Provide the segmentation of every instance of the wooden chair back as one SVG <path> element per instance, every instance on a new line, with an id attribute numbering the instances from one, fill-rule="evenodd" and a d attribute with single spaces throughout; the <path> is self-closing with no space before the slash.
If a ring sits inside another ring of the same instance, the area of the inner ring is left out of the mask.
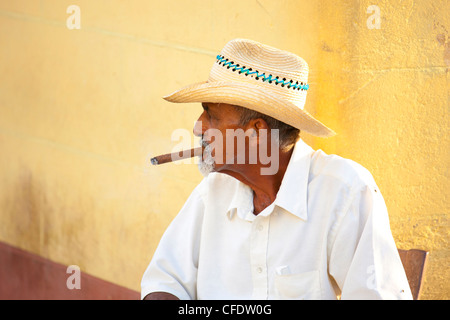
<path id="1" fill-rule="evenodd" d="M 428 252 L 423 250 L 413 249 L 408 250 L 398 249 L 398 250 L 410 287 L 414 300 L 418 300 L 420 296 L 422 285 L 423 276 L 425 272 L 426 263 Z"/>

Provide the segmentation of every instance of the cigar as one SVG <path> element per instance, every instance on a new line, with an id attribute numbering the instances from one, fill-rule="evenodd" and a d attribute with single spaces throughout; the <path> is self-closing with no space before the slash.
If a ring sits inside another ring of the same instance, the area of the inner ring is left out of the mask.
<path id="1" fill-rule="evenodd" d="M 151 158 L 151 164 L 153 165 L 157 165 L 185 159 L 191 158 L 195 156 L 201 156 L 203 151 L 203 147 L 197 147 L 189 150 L 185 150 L 178 152 L 170 153 L 161 155 Z"/>

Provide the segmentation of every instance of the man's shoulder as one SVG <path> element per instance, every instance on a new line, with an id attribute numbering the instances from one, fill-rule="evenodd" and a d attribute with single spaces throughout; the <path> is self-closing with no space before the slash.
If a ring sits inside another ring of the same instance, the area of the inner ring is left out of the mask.
<path id="1" fill-rule="evenodd" d="M 327 154 L 321 150 L 318 150 L 313 153 L 311 160 L 310 175 L 310 181 L 316 178 L 320 178 L 337 180 L 351 188 L 368 185 L 376 185 L 373 177 L 369 170 L 360 164 L 352 160 L 333 154 Z"/>

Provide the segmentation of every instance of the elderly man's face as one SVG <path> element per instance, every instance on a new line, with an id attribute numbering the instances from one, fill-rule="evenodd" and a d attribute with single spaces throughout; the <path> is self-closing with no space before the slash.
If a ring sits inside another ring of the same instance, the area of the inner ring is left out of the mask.
<path id="1" fill-rule="evenodd" d="M 233 147 L 227 149 L 226 144 L 234 142 L 236 130 L 241 129 L 246 130 L 239 125 L 240 119 L 240 112 L 232 105 L 221 103 L 203 103 L 202 105 L 204 110 L 194 126 L 193 132 L 196 136 L 201 137 L 201 141 L 205 149 L 204 155 L 199 166 L 203 174 L 207 174 L 211 171 L 220 171 L 229 167 L 235 163 L 236 156 L 239 151 L 237 144 L 233 144 Z"/>

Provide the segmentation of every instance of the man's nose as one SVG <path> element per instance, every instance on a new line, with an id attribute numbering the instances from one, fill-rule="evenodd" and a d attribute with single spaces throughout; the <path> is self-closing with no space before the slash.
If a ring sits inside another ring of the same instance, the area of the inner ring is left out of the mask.
<path id="1" fill-rule="evenodd" d="M 202 122 L 199 118 L 194 125 L 193 130 L 193 134 L 198 137 L 201 137 L 206 130 L 205 129 Z"/>

